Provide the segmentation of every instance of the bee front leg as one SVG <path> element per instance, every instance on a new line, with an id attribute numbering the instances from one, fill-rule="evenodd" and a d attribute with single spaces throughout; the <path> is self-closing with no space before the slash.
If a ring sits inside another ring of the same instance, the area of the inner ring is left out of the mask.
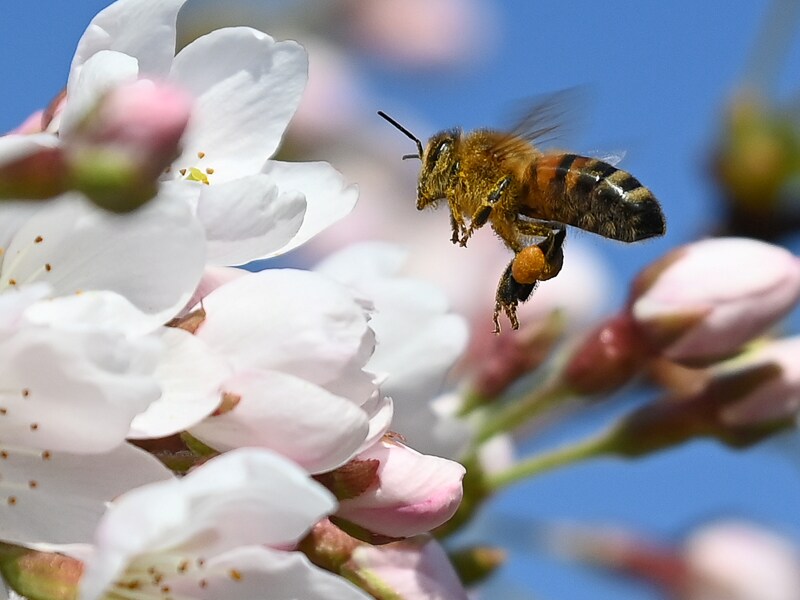
<path id="1" fill-rule="evenodd" d="M 512 181 L 511 176 L 505 176 L 499 180 L 487 197 L 470 218 L 470 224 L 465 231 L 458 243 L 464 248 L 468 240 L 476 230 L 486 224 L 495 206 L 505 198 L 505 192 Z"/>
<path id="2" fill-rule="evenodd" d="M 452 244 L 457 244 L 460 240 L 462 225 L 458 221 L 452 212 L 451 208 L 450 221 L 452 233 L 451 240 Z"/>

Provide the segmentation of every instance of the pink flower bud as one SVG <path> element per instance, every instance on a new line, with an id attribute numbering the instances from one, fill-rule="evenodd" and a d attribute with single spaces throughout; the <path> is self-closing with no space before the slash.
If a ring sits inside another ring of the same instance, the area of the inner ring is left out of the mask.
<path id="1" fill-rule="evenodd" d="M 795 426 L 797 410 L 800 406 L 800 368 L 797 364 L 800 337 L 770 344 L 750 354 L 709 371 L 709 379 L 701 389 L 687 396 L 666 398 L 646 404 L 623 418 L 608 435 L 608 452 L 633 457 L 655 452 L 700 437 L 710 437 L 736 448 L 747 447 L 779 432 Z"/>
<path id="2" fill-rule="evenodd" d="M 713 524 L 700 529 L 689 538 L 684 548 L 684 559 L 690 571 L 689 585 L 680 600 L 702 600 L 722 598 L 733 598 L 745 600 L 793 600 L 800 597 L 800 553 L 787 539 L 769 531 L 748 523 L 728 521 Z"/>
<path id="3" fill-rule="evenodd" d="M 631 314 L 648 342 L 669 359 L 687 364 L 705 364 L 734 354 L 744 344 L 760 334 L 788 313 L 800 297 L 800 260 L 785 249 L 756 240 L 741 238 L 720 238 L 701 241 L 676 249 L 643 271 L 634 283 L 629 304 Z"/>
<path id="4" fill-rule="evenodd" d="M 429 531 L 449 520 L 460 504 L 463 492 L 461 482 L 465 473 L 464 467 L 456 462 L 433 456 L 423 455 L 397 442 L 385 438 L 355 458 L 365 464 L 376 459 L 379 463 L 374 484 L 356 497 L 342 499 L 336 515 L 374 533 L 395 538 L 406 537 Z"/>
<path id="5" fill-rule="evenodd" d="M 606 321 L 589 333 L 571 354 L 562 375 L 564 382 L 576 393 L 587 394 L 610 393 L 626 383 L 639 372 L 648 356 L 648 348 L 644 344 L 640 333 L 630 316 L 624 313 Z"/>
<path id="6" fill-rule="evenodd" d="M 727 406 L 721 415 L 722 422 L 732 427 L 753 426 L 788 419 L 793 419 L 800 409 L 800 336 L 765 343 L 732 364 L 730 369 L 738 371 L 760 367 L 774 368 L 779 375 L 765 380 L 763 384 L 752 389 Z"/>
<path id="7" fill-rule="evenodd" d="M 102 206 L 117 211 L 132 210 L 154 195 L 157 179 L 178 155 L 181 138 L 188 123 L 191 111 L 190 96 L 177 88 L 147 80 L 139 80 L 118 86 L 105 95 L 66 141 L 65 145 L 73 170 L 73 177 L 76 187 Z"/>
<path id="8" fill-rule="evenodd" d="M 453 600 L 467 600 L 467 594 L 441 546 L 433 539 L 426 535 L 379 546 L 364 545 L 356 548 L 342 572 L 378 599 L 415 598 L 445 598 Z"/>
<path id="9" fill-rule="evenodd" d="M 9 199 L 44 200 L 66 192 L 69 188 L 69 168 L 61 148 L 55 145 L 49 144 L 37 135 L 23 135 L 5 137 L 8 146 L 0 158 L 0 198 Z"/>
<path id="10" fill-rule="evenodd" d="M 521 377 L 533 371 L 546 360 L 564 330 L 564 323 L 559 313 L 553 311 L 548 317 L 535 321 L 523 323 L 519 331 L 504 330 L 498 335 L 487 336 L 481 348 L 473 347 L 473 355 L 470 359 L 476 372 L 472 388 L 484 400 L 494 399 L 504 393 L 506 389 Z"/>

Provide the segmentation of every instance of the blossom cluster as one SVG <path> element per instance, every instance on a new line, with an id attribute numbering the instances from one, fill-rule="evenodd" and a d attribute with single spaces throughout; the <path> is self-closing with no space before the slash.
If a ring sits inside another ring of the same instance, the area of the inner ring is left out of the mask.
<path id="1" fill-rule="evenodd" d="M 8 587 L 25 596 L 49 597 L 58 589 L 72 597 L 237 597 L 368 598 L 367 590 L 407 589 L 411 595 L 438 588 L 451 597 L 463 597 L 463 588 L 443 552 L 428 533 L 456 512 L 465 468 L 449 459 L 417 453 L 394 431 L 393 415 L 403 399 L 432 397 L 466 342 L 466 327 L 432 286 L 398 276 L 403 251 L 387 244 L 355 247 L 312 270 L 282 268 L 251 272 L 234 267 L 289 252 L 350 212 L 358 191 L 327 163 L 289 163 L 271 159 L 300 100 L 308 75 L 304 47 L 248 27 L 218 28 L 175 53 L 177 15 L 185 0 L 120 0 L 96 15 L 79 42 L 64 93 L 0 141 L 1 309 L 4 384 L 0 412 L 2 455 L 0 539 L 5 549 L 0 567 Z M 333 548 L 315 543 L 311 528 L 325 523 L 349 541 Z M 416 576 L 432 557 L 440 566 L 423 581 Z M 418 335 L 404 330 L 408 321 L 418 323 Z M 398 570 L 390 557 L 407 556 Z"/>
<path id="2" fill-rule="evenodd" d="M 363 241 L 329 253 L 326 243 L 314 268 L 274 268 L 269 260 L 307 243 L 350 215 L 360 192 L 330 163 L 275 160 L 308 81 L 308 55 L 299 42 L 278 40 L 252 27 L 218 28 L 176 50 L 176 22 L 186 0 L 118 0 L 96 16 L 78 43 L 65 91 L 0 141 L 0 378 L 0 573 L 12 598 L 317 598 L 462 600 L 503 563 L 505 554 L 495 541 L 464 547 L 450 537 L 471 522 L 487 500 L 513 483 L 577 462 L 602 457 L 638 458 L 705 437 L 739 450 L 796 427 L 800 405 L 799 338 L 781 336 L 775 329 L 800 300 L 800 258 L 771 243 L 738 237 L 708 239 L 674 249 L 639 273 L 619 311 L 587 329 L 605 284 L 602 266 L 571 244 L 569 265 L 520 310 L 521 330 L 492 336 L 478 291 L 505 256 L 479 245 L 466 263 L 421 260 L 403 246 Z M 796 556 L 791 547 L 743 527 L 694 533 L 681 548 L 652 545 L 646 537 L 572 530 L 557 532 L 555 547 L 577 559 L 653 580 L 677 598 L 766 598 L 760 576 L 775 566 L 776 600 L 800 595 Z M 454 43 L 455 4 L 441 2 L 339 2 L 326 9 L 350 23 L 349 35 L 400 63 L 448 63 Z M 526 457 L 514 457 L 514 437 L 552 425 L 642 383 L 661 392 L 587 439 Z M 742 575 L 718 548 L 741 544 L 741 556 L 775 557 L 766 568 Z M 300 115 L 299 140 L 325 134 L 311 106 Z M 413 54 L 396 23 L 406 18 L 419 31 L 422 53 Z M 406 275 L 415 270 L 459 291 L 461 318 L 440 286 Z M 397 219 L 385 218 L 396 237 L 413 239 Z M 264 271 L 240 268 L 258 260 Z"/>

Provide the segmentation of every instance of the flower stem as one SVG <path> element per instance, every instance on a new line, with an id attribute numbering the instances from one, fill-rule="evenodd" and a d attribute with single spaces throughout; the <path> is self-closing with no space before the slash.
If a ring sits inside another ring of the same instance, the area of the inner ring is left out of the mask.
<path id="1" fill-rule="evenodd" d="M 599 457 L 612 451 L 614 437 L 613 432 L 607 432 L 551 451 L 538 454 L 519 462 L 510 468 L 506 470 L 486 478 L 485 485 L 488 490 L 495 492 L 513 483 L 539 475 L 545 472 L 573 464 L 587 459 Z"/>
<path id="2" fill-rule="evenodd" d="M 490 412 L 479 428 L 476 438 L 477 445 L 499 434 L 513 430 L 560 405 L 568 398 L 573 395 L 572 391 L 562 384 L 557 378 L 550 383 L 535 389 L 523 397 L 510 401 L 494 412 Z"/>

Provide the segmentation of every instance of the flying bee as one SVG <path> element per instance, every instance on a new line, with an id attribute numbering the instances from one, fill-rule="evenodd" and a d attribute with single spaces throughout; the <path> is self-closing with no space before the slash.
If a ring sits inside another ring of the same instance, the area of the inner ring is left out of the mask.
<path id="1" fill-rule="evenodd" d="M 570 153 L 540 150 L 533 143 L 555 128 L 541 123 L 553 99 L 549 98 L 533 108 L 521 123 L 509 132 L 481 129 L 466 133 L 457 128 L 442 131 L 431 137 L 426 146 L 407 129 L 380 110 L 378 114 L 416 143 L 418 153 L 405 155 L 403 159 L 418 158 L 422 164 L 417 187 L 417 209 L 422 210 L 446 201 L 449 208 L 453 243 L 464 247 L 475 231 L 488 223 L 515 255 L 499 280 L 493 317 L 495 334 L 500 332 L 500 313 L 505 313 L 513 329 L 518 329 L 517 306 L 528 299 L 538 283 L 555 277 L 562 268 L 566 224 L 615 240 L 633 242 L 665 234 L 665 221 L 660 205 L 651 192 L 629 173 L 601 160 Z"/>

